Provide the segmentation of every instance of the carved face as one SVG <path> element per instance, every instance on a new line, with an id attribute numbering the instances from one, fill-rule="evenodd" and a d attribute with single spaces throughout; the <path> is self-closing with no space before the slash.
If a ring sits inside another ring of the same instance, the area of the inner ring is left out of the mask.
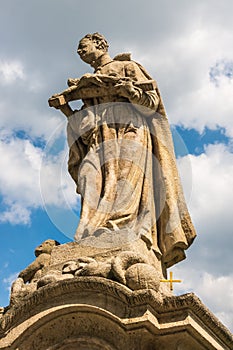
<path id="1" fill-rule="evenodd" d="M 43 253 L 45 253 L 50 254 L 54 246 L 55 248 L 56 244 L 57 246 L 56 241 L 52 240 L 47 240 L 45 241 L 35 249 L 35 255 L 36 257 Z"/>
<path id="2" fill-rule="evenodd" d="M 80 41 L 77 52 L 82 60 L 87 63 L 90 64 L 94 61 L 96 61 L 99 57 L 103 55 L 104 51 L 103 49 L 99 49 L 97 48 L 97 44 L 93 41 L 88 39 L 84 39 Z"/>

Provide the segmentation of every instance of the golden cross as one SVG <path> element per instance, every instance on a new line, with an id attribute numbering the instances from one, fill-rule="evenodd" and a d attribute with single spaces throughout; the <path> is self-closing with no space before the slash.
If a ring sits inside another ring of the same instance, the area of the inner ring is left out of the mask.
<path id="1" fill-rule="evenodd" d="M 173 280 L 173 272 L 170 271 L 170 279 L 159 280 L 161 281 L 159 282 L 165 282 L 170 283 L 170 289 L 172 292 L 173 288 L 173 283 L 176 282 L 183 282 L 180 280 Z"/>

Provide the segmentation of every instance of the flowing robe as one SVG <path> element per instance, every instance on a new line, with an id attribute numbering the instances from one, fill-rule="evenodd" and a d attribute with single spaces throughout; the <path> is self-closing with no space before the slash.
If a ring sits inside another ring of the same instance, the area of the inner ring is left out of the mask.
<path id="1" fill-rule="evenodd" d="M 116 95 L 110 95 L 99 98 L 95 98 L 84 101 L 84 109 L 69 118 L 68 129 L 68 141 L 70 148 L 68 168 L 71 175 L 77 185 L 77 192 L 81 194 L 82 202 L 80 221 L 74 238 L 79 242 L 102 236 L 106 240 L 110 237 L 118 242 L 122 242 L 139 238 L 145 241 L 149 249 L 153 249 L 158 258 L 168 267 L 185 258 L 184 250 L 188 248 L 195 237 L 195 232 L 185 202 L 177 171 L 171 133 L 158 88 L 147 93 L 136 87 L 136 93 L 130 100 Z M 143 67 L 132 61 L 122 61 L 114 60 L 98 68 L 95 73 L 124 78 L 128 77 L 135 81 L 143 81 L 151 79 Z"/>

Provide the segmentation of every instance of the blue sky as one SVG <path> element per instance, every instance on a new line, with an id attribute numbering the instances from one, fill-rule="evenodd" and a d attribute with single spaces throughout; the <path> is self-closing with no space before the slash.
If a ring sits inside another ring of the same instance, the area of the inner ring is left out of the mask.
<path id="1" fill-rule="evenodd" d="M 188 258 L 173 269 L 175 276 L 184 282 L 176 287 L 175 293 L 195 292 L 223 323 L 233 330 L 233 275 L 232 271 L 233 223 L 232 209 L 233 185 L 233 101 L 232 97 L 233 53 L 233 26 L 232 19 L 233 3 L 229 0 L 222 1 L 210 0 L 190 2 L 183 0 L 146 0 L 142 6 L 139 0 L 113 1 L 102 0 L 98 2 L 73 0 L 25 1 L 10 0 L 1 4 L 0 25 L 1 50 L 0 57 L 0 164 L 1 168 L 0 177 L 0 306 L 8 305 L 10 284 L 17 274 L 33 260 L 35 247 L 46 239 L 53 238 L 62 243 L 72 240 L 78 222 L 80 202 L 75 193 L 75 187 L 66 170 L 67 150 L 65 136 L 66 120 L 59 112 L 48 107 L 47 99 L 54 93 L 65 89 L 67 78 L 80 76 L 92 70 L 76 56 L 76 47 L 79 39 L 86 34 L 98 31 L 104 34 L 110 43 L 110 52 L 112 56 L 122 52 L 131 52 L 134 60 L 140 62 L 158 82 L 173 132 L 178 164 L 188 205 L 198 234 L 196 241 L 187 253 Z"/>

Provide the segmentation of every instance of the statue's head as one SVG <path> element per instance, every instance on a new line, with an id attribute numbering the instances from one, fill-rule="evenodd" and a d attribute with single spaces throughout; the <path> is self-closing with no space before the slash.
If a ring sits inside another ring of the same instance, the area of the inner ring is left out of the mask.
<path id="1" fill-rule="evenodd" d="M 87 63 L 90 64 L 94 61 L 95 61 L 105 53 L 108 51 L 108 44 L 104 36 L 98 33 L 93 33 L 95 34 L 88 34 L 81 39 L 78 46 L 77 52 L 82 60 Z"/>
<path id="2" fill-rule="evenodd" d="M 35 250 L 35 255 L 36 257 L 43 253 L 51 254 L 52 250 L 55 246 L 59 245 L 60 243 L 55 240 L 49 239 L 45 241 L 38 246 Z"/>

